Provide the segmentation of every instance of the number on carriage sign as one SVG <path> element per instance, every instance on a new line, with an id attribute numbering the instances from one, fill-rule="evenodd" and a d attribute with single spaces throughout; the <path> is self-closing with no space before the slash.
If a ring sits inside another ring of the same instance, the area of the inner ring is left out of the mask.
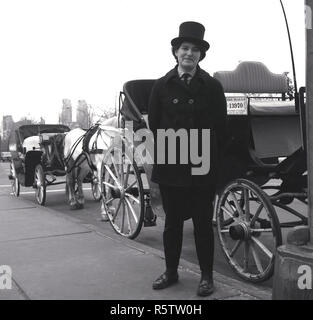
<path id="1" fill-rule="evenodd" d="M 239 97 L 227 97 L 227 114 L 230 115 L 247 115 L 248 113 L 248 102 L 246 97 L 241 97 L 243 96 Z"/>

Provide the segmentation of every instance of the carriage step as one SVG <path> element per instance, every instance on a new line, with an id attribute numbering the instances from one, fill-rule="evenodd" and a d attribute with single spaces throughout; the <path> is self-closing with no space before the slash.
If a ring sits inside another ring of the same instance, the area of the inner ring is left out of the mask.
<path id="1" fill-rule="evenodd" d="M 156 217 L 152 220 L 146 220 L 145 218 L 144 223 L 144 227 L 152 227 L 157 225 L 156 221 Z"/>
<path id="2" fill-rule="evenodd" d="M 146 207 L 144 219 L 144 227 L 149 227 L 156 226 L 156 222 L 157 216 L 154 214 L 152 209 L 150 205 L 147 205 Z"/>

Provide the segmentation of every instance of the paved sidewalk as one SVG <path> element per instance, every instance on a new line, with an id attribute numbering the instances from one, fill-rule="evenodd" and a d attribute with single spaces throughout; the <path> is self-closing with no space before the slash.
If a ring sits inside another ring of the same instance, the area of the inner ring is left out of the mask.
<path id="1" fill-rule="evenodd" d="M 11 290 L 0 290 L 0 299 L 46 299 L 131 300 L 242 300 L 271 300 L 271 291 L 259 288 L 250 284 L 235 280 L 215 272 L 214 275 L 216 290 L 214 294 L 206 298 L 199 298 L 196 294 L 200 271 L 197 266 L 182 259 L 179 272 L 180 281 L 168 289 L 157 291 L 151 289 L 152 282 L 164 267 L 163 252 L 118 236 L 107 236 L 102 229 L 95 226 L 85 225 L 77 219 L 65 215 L 27 200 L 17 199 L 0 191 L 0 265 L 9 265 L 12 270 L 13 281 Z"/>

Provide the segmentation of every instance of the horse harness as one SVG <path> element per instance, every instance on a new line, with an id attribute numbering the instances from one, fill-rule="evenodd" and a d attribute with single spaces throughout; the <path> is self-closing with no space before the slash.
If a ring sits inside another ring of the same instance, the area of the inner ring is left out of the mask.
<path id="1" fill-rule="evenodd" d="M 96 168 L 90 159 L 90 154 L 101 154 L 105 151 L 102 149 L 98 149 L 97 146 L 97 139 L 100 134 L 100 132 L 99 128 L 100 124 L 96 122 L 96 124 L 88 129 L 85 133 L 85 134 L 78 138 L 72 147 L 72 149 L 69 155 L 64 160 L 65 167 L 66 169 L 66 173 L 70 173 L 73 169 L 77 168 L 86 160 L 91 170 L 96 170 Z M 78 145 L 82 140 L 82 149 L 83 151 L 74 162 L 74 164 L 69 168 L 68 169 L 69 160 L 72 156 L 76 149 Z M 94 134 L 97 134 L 97 137 L 94 142 L 91 149 L 89 148 L 89 144 L 91 139 Z"/>

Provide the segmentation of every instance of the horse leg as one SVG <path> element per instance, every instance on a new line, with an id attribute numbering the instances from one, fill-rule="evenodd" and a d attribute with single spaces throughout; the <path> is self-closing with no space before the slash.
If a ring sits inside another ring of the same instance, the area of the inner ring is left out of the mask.
<path id="1" fill-rule="evenodd" d="M 77 192 L 76 197 L 77 205 L 77 209 L 82 209 L 84 206 L 84 202 L 85 202 L 84 198 L 83 189 L 83 180 L 86 174 L 85 174 L 84 170 L 81 169 L 83 168 L 78 168 L 77 179 Z"/>
<path id="2" fill-rule="evenodd" d="M 75 186 L 75 182 L 74 169 L 73 171 L 67 174 L 66 175 L 66 183 L 68 194 L 68 198 L 71 210 L 77 209 L 76 201 L 75 196 L 75 192 L 74 188 Z"/>
<path id="3" fill-rule="evenodd" d="M 105 222 L 109 221 L 109 218 L 107 214 L 107 210 L 105 204 L 106 199 L 105 198 L 103 195 L 102 191 L 100 190 L 101 196 L 101 200 L 100 198 L 101 203 L 100 214 L 101 212 L 101 217 L 102 221 L 106 221 Z M 99 184 L 99 188 L 101 189 L 101 171 L 100 169 L 97 173 Z"/>
<path id="4" fill-rule="evenodd" d="M 101 219 L 106 222 L 109 221 L 109 217 L 108 217 L 106 208 L 105 203 L 104 205 L 106 199 L 104 198 L 102 190 L 102 183 L 103 183 L 101 175 L 102 175 L 101 168 L 102 167 L 103 155 L 98 155 L 98 157 L 96 156 L 95 162 L 97 170 L 96 173 L 98 184 L 99 191 L 101 195 L 101 200 L 100 198 L 101 204 L 100 211 L 101 215 Z"/>

